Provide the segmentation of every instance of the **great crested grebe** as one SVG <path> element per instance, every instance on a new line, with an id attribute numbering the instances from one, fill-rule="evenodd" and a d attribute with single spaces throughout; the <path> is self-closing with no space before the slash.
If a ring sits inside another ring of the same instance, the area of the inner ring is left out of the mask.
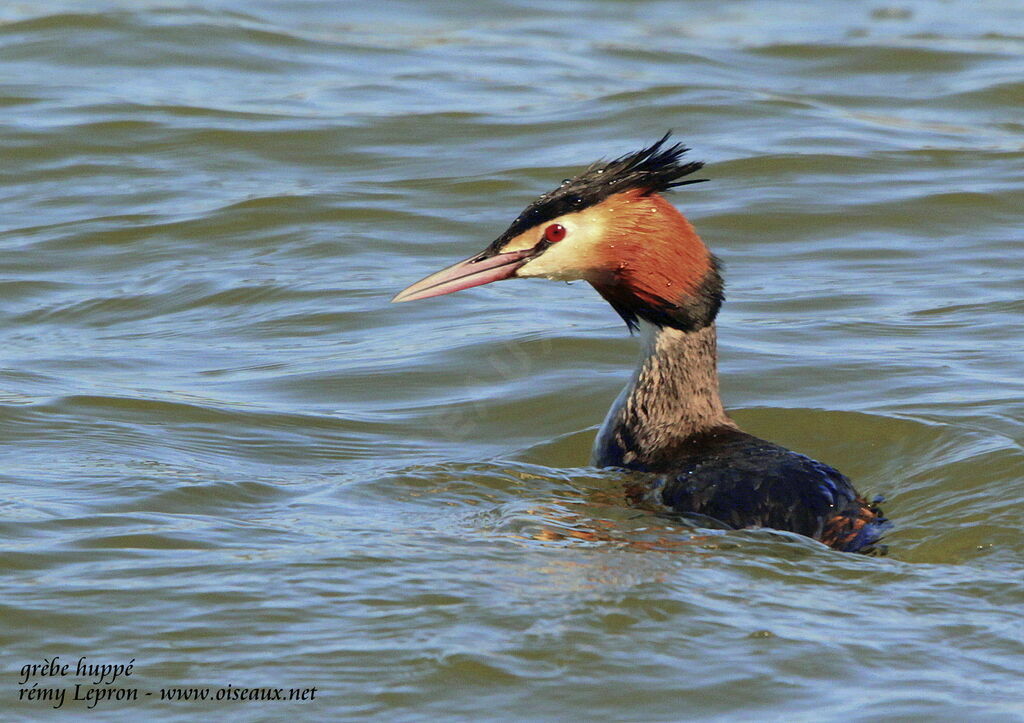
<path id="1" fill-rule="evenodd" d="M 425 299 L 504 279 L 540 277 L 564 281 L 587 280 L 633 330 L 641 330 L 645 350 L 635 374 L 611 408 L 594 443 L 593 462 L 598 467 L 615 467 L 655 474 L 643 497 L 685 515 L 710 518 L 734 528 L 763 527 L 800 533 L 841 551 L 870 551 L 889 525 L 879 508 L 858 494 L 849 479 L 832 467 L 741 431 L 725 412 L 719 393 L 714 321 L 724 297 L 719 265 L 685 217 L 659 193 L 701 180 L 678 180 L 702 168 L 703 163 L 680 161 L 688 149 L 680 144 L 665 146 L 669 133 L 649 147 L 606 163 L 596 163 L 530 204 L 495 241 L 479 254 L 426 277 L 395 296 L 393 302 Z"/>

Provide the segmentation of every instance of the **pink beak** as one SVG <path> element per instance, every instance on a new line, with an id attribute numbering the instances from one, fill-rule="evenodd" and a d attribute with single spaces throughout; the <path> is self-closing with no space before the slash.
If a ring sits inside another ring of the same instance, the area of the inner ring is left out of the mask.
<path id="1" fill-rule="evenodd" d="M 423 299 L 446 294 L 481 285 L 513 277 L 516 271 L 536 253 L 536 249 L 525 249 L 481 258 L 479 254 L 434 273 L 404 289 L 391 300 L 395 303 Z"/>

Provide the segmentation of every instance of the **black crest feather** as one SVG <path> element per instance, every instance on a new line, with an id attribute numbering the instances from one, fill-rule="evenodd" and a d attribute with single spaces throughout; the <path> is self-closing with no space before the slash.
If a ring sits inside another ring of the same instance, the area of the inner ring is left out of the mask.
<path id="1" fill-rule="evenodd" d="M 565 214 L 582 210 L 600 203 L 610 196 L 637 188 L 646 194 L 660 192 L 676 187 L 701 182 L 707 179 L 676 180 L 702 169 L 703 162 L 682 162 L 682 156 L 690 149 L 680 143 L 665 146 L 671 135 L 670 130 L 658 141 L 638 151 L 607 162 L 596 162 L 572 179 L 568 179 L 555 189 L 541 196 L 527 207 L 492 245 L 489 250 L 497 251 L 512 238 L 539 224 Z"/>

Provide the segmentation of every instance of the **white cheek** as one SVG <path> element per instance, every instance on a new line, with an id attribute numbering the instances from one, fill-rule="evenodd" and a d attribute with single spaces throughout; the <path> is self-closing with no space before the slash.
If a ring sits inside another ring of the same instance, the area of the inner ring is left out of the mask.
<path id="1" fill-rule="evenodd" d="M 581 267 L 579 255 L 572 252 L 570 245 L 563 242 L 550 247 L 539 257 L 527 263 L 516 271 L 516 276 L 527 278 L 542 277 L 557 280 L 569 281 L 583 278 L 586 270 Z"/>
<path id="2" fill-rule="evenodd" d="M 555 280 L 570 281 L 584 279 L 593 268 L 589 262 L 594 256 L 593 250 L 600 235 L 600 229 L 595 227 L 593 223 L 579 224 L 566 220 L 562 221 L 568 232 L 565 239 L 550 246 L 543 254 L 527 263 L 516 272 L 516 276 L 526 278 L 542 277 Z"/>

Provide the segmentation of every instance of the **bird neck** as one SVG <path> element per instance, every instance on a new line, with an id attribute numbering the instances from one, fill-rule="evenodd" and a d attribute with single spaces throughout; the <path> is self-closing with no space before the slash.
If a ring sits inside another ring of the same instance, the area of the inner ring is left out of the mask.
<path id="1" fill-rule="evenodd" d="M 673 459 L 695 439 L 719 429 L 735 429 L 736 425 L 726 414 L 719 393 L 716 359 L 717 355 L 716 332 L 713 324 L 688 332 L 641 322 L 643 344 L 640 362 L 632 378 L 611 408 L 594 445 L 594 464 L 598 466 L 616 466 L 653 471 L 670 468 Z"/>

